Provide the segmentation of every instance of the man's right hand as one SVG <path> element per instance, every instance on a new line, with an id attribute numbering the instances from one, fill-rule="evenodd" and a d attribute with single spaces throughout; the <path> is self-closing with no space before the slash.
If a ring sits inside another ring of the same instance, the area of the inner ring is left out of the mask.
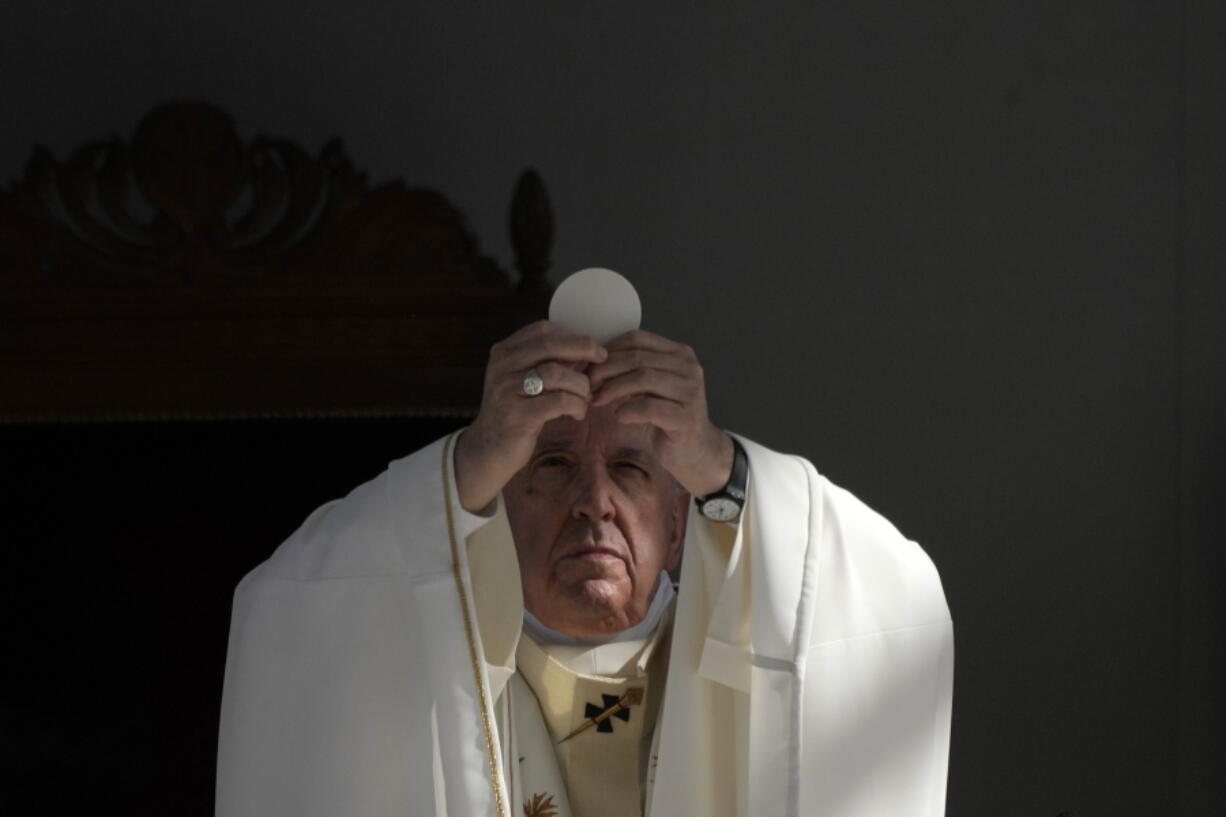
<path id="1" fill-rule="evenodd" d="M 455 453 L 455 474 L 460 503 L 464 509 L 478 514 L 492 502 L 515 473 L 530 461 L 541 428 L 552 419 L 566 415 L 580 421 L 585 418 L 592 396 L 589 380 L 581 367 L 605 361 L 608 352 L 592 338 L 547 321 L 538 321 L 522 328 L 492 347 L 485 374 L 482 402 L 477 418 L 460 436 Z M 545 391 L 533 397 L 523 393 L 524 377 L 534 368 L 543 381 Z"/>

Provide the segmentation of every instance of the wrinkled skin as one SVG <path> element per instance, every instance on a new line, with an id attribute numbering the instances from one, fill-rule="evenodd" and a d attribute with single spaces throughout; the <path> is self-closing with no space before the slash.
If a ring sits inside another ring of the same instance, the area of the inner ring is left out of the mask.
<path id="1" fill-rule="evenodd" d="M 665 469 L 652 449 L 653 429 L 650 425 L 619 423 L 610 407 L 593 407 L 581 422 L 565 416 L 551 421 L 543 428 L 530 463 L 515 475 L 502 492 L 519 559 L 525 607 L 545 625 L 575 636 L 598 636 L 631 627 L 645 616 L 661 570 L 672 570 L 679 564 L 689 497 Z"/>
<path id="2" fill-rule="evenodd" d="M 503 493 L 517 550 L 526 608 L 545 625 L 575 636 L 597 636 L 633 626 L 645 616 L 661 568 L 670 569 L 678 565 L 689 495 L 703 496 L 724 485 L 732 469 L 733 443 L 708 417 L 704 373 L 693 348 L 644 330 L 630 331 L 604 344 L 548 321 L 537 321 L 493 345 L 487 366 L 480 412 L 458 439 L 455 455 L 456 485 L 462 507 L 481 514 Z M 525 395 L 522 383 L 530 371 L 542 378 L 543 390 L 538 395 Z"/>

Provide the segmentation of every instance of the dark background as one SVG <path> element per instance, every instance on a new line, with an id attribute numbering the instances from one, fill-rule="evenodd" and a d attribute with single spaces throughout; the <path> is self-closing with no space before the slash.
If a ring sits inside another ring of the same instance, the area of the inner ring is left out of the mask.
<path id="1" fill-rule="evenodd" d="M 268 131 L 315 147 L 337 134 L 375 181 L 397 176 L 436 187 L 468 214 L 486 249 L 509 267 L 504 211 L 517 171 L 531 163 L 546 177 L 558 217 L 554 277 L 595 264 L 626 272 L 643 294 L 646 327 L 693 344 L 706 366 L 715 421 L 774 447 L 804 454 L 925 546 L 942 572 L 958 635 L 949 815 L 1220 815 L 1226 813 L 1226 647 L 1226 353 L 1226 8 L 1210 0 L 1071 2 L 518 3 L 185 3 L 4 1 L 0 23 L 0 179 L 15 179 L 36 142 L 61 156 L 84 140 L 130 129 L 155 102 L 200 96 L 229 109 L 245 137 Z M 150 596 L 231 584 L 286 535 L 307 510 L 413 448 L 419 428 L 332 420 L 324 425 L 207 424 L 113 429 L 106 435 L 5 429 L 5 596 L 46 600 L 5 610 L 4 768 L 20 782 L 1 793 L 86 787 L 103 813 L 147 813 L 149 786 L 182 793 L 162 813 L 208 813 L 211 781 L 172 747 L 213 740 L 221 667 L 226 605 L 184 610 L 182 621 L 147 620 Z M 124 588 L 125 562 L 162 558 L 167 579 L 160 587 Z M 146 628 L 173 655 L 143 656 L 125 647 L 128 628 Z M 96 537 L 55 539 L 65 514 L 96 524 Z M 118 584 L 127 601 L 93 593 L 91 575 Z M 198 543 L 238 530 L 242 544 L 210 550 Z M 188 488 L 173 491 L 184 462 L 200 463 Z M 147 476 L 121 487 L 107 463 Z M 248 457 L 218 457 L 239 443 Z M 66 657 L 45 663 L 49 642 Z"/>
<path id="2" fill-rule="evenodd" d="M 5 452 L 0 494 L 14 500 L 0 519 L 0 540 L 4 541 L 4 594 L 0 606 L 6 669 L 0 711 L 0 805 L 10 814 L 112 814 L 134 817 L 211 815 L 216 739 L 232 587 L 314 508 L 381 472 L 388 458 L 403 455 L 459 426 L 455 419 L 306 420 L 71 424 L 39 426 L 0 425 L 0 449 Z"/>

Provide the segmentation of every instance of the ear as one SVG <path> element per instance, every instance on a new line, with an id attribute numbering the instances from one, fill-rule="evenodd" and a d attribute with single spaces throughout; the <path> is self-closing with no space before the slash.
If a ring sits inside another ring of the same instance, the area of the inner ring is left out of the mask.
<path id="1" fill-rule="evenodd" d="M 670 573 L 676 570 L 680 563 L 687 525 L 691 498 L 689 493 L 678 485 L 675 490 L 671 512 L 672 516 L 672 531 L 664 567 Z"/>

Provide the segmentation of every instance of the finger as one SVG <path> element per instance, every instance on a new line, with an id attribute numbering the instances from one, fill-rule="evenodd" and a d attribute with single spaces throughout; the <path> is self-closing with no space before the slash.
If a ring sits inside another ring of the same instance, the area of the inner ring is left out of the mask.
<path id="1" fill-rule="evenodd" d="M 508 347 L 516 347 L 531 343 L 547 337 L 590 337 L 584 333 L 566 326 L 546 320 L 539 320 L 521 328 L 505 339 L 502 344 Z"/>
<path id="2" fill-rule="evenodd" d="M 586 399 L 565 391 L 544 392 L 521 403 L 521 408 L 531 420 L 531 424 L 537 433 L 549 421 L 565 415 L 581 422 L 586 415 L 589 403 Z"/>
<path id="3" fill-rule="evenodd" d="M 677 342 L 643 329 L 637 329 L 623 334 L 610 341 L 606 345 L 610 352 L 623 349 L 638 348 L 659 352 L 674 353 L 679 353 L 696 359 L 692 348 L 685 344 Z"/>
<path id="4" fill-rule="evenodd" d="M 692 403 L 697 390 L 692 379 L 672 372 L 658 369 L 636 369 L 607 380 L 594 392 L 592 400 L 593 405 L 606 405 L 637 394 L 641 394 L 665 399 L 682 404 Z"/>
<path id="5" fill-rule="evenodd" d="M 587 371 L 594 388 L 599 388 L 601 383 L 638 368 L 650 368 L 668 371 L 682 375 L 689 373 L 695 368 L 695 364 L 678 354 L 647 350 L 639 348 L 611 350 L 608 359 L 602 363 L 594 365 Z"/>
<path id="6" fill-rule="evenodd" d="M 608 351 L 591 337 L 560 328 L 550 324 L 553 329 L 536 333 L 513 344 L 497 344 L 491 354 L 491 363 L 503 371 L 526 370 L 548 360 L 555 360 L 570 363 L 598 363 L 607 359 Z"/>
<path id="7" fill-rule="evenodd" d="M 646 396 L 641 398 L 627 401 L 617 408 L 614 413 L 617 420 L 623 423 L 647 423 L 655 426 L 669 436 L 684 429 L 689 421 L 689 412 L 680 404 L 670 400 L 654 397 Z"/>
<path id="8" fill-rule="evenodd" d="M 520 345 L 527 341 L 551 334 L 582 334 L 558 323 L 543 319 L 525 325 L 505 338 L 501 343 L 506 346 L 511 347 Z"/>
<path id="9" fill-rule="evenodd" d="M 526 397 L 531 397 L 523 393 L 523 382 L 529 371 L 534 371 L 538 374 L 543 382 L 545 392 L 562 391 L 576 395 L 586 401 L 591 400 L 592 392 L 588 377 L 566 364 L 549 361 L 540 364 L 527 371 L 513 372 L 506 378 L 508 387 Z"/>

